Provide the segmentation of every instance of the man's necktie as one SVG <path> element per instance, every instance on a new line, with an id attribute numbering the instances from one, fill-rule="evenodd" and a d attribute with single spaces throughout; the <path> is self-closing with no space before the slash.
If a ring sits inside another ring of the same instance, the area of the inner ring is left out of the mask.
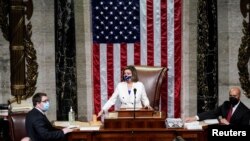
<path id="1" fill-rule="evenodd" d="M 232 115 L 232 106 L 231 106 L 227 115 L 227 120 L 229 123 Z"/>

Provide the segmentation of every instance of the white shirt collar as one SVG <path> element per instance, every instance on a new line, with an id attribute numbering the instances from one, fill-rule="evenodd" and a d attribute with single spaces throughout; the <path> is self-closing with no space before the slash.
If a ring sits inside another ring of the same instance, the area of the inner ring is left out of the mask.
<path id="1" fill-rule="evenodd" d="M 240 101 L 233 107 L 232 111 L 232 115 L 238 106 L 240 102 Z"/>
<path id="2" fill-rule="evenodd" d="M 44 112 L 40 109 L 36 107 L 35 108 L 43 114 L 45 115 L 45 112 Z"/>

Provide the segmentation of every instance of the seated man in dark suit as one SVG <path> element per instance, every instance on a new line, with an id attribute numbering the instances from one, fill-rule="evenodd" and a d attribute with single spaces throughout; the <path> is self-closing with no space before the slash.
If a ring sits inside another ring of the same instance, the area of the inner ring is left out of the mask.
<path id="1" fill-rule="evenodd" d="M 197 121 L 197 120 L 201 121 L 206 119 L 210 119 L 219 118 L 221 124 L 229 125 L 249 125 L 249 118 L 248 114 L 249 112 L 249 108 L 240 101 L 241 92 L 239 88 L 238 87 L 234 87 L 230 89 L 229 94 L 229 101 L 225 101 L 222 105 L 215 109 L 216 110 L 200 113 L 195 116 L 191 117 L 187 117 L 185 120 L 186 122 Z"/>
<path id="2" fill-rule="evenodd" d="M 66 134 L 73 131 L 73 130 L 68 128 L 58 129 L 52 126 L 52 125 L 45 115 L 45 113 L 49 108 L 49 100 L 46 94 L 44 93 L 37 93 L 33 96 L 32 100 L 34 108 L 30 111 L 29 112 L 26 117 L 26 123 L 25 121 L 26 126 L 26 130 L 29 138 L 33 141 L 51 141 L 62 140 Z"/>

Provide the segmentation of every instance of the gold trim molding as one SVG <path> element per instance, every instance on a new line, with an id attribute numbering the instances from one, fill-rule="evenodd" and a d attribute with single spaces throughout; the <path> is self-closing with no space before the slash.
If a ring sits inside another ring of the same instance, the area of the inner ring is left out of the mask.
<path id="1" fill-rule="evenodd" d="M 11 46 L 11 47 L 13 51 L 16 50 L 24 50 L 24 46 Z"/>

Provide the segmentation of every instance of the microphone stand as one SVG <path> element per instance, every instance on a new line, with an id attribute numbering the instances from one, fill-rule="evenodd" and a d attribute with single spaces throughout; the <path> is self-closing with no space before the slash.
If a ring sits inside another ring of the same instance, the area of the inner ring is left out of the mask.
<path id="1" fill-rule="evenodd" d="M 135 109 L 136 105 L 135 107 L 136 103 L 136 93 L 137 89 L 136 88 L 132 89 L 134 90 L 134 120 L 135 118 Z"/>

